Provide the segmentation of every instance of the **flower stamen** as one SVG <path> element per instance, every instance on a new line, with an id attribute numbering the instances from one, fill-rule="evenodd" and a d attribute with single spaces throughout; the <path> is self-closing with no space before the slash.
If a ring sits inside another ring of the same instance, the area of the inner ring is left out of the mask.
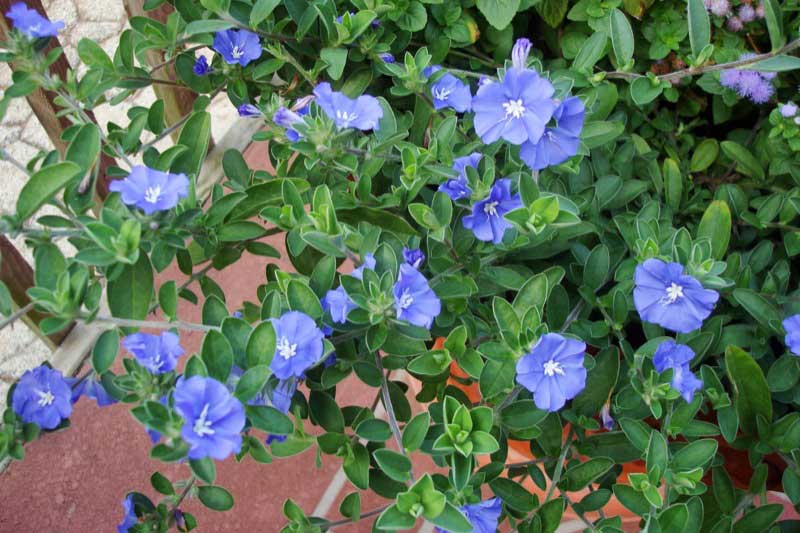
<path id="1" fill-rule="evenodd" d="M 193 427 L 193 431 L 196 435 L 201 436 L 212 435 L 216 433 L 211 427 L 212 422 L 205 419 L 207 418 L 210 405 L 206 403 L 203 408 L 199 417 L 195 422 Z"/>
<path id="2" fill-rule="evenodd" d="M 672 282 L 670 286 L 666 288 L 666 295 L 662 299 L 662 304 L 667 305 L 672 304 L 679 299 L 684 297 L 683 288 L 682 286 Z"/>
<path id="3" fill-rule="evenodd" d="M 290 344 L 289 340 L 285 337 L 281 337 L 277 345 L 278 354 L 282 357 L 287 360 L 295 356 L 297 349 L 297 343 Z"/>
<path id="4" fill-rule="evenodd" d="M 155 203 L 159 200 L 161 193 L 161 187 L 157 185 L 153 186 L 147 188 L 144 195 L 144 200 L 149 203 Z"/>
<path id="5" fill-rule="evenodd" d="M 54 396 L 50 390 L 45 391 L 37 390 L 36 392 L 40 399 L 38 400 L 37 404 L 41 407 L 43 407 L 51 405 L 55 399 Z"/>
<path id="6" fill-rule="evenodd" d="M 516 119 L 520 118 L 525 114 L 526 108 L 524 107 L 522 99 L 505 101 L 502 105 L 505 110 L 507 119 L 509 115 Z"/>
<path id="7" fill-rule="evenodd" d="M 545 362 L 543 366 L 543 371 L 545 376 L 551 377 L 557 374 L 562 376 L 565 375 L 565 371 L 559 362 L 552 359 Z"/>

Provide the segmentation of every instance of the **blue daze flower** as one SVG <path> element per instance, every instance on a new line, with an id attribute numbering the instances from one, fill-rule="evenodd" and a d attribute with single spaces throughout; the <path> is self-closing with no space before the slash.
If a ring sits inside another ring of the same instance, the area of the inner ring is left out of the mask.
<path id="1" fill-rule="evenodd" d="M 430 329 L 434 319 L 441 313 L 441 303 L 438 297 L 430 287 L 427 280 L 419 271 L 409 264 L 400 264 L 398 279 L 394 285 L 393 290 L 397 318 L 408 322 L 416 326 Z"/>
<path id="2" fill-rule="evenodd" d="M 24 423 L 34 423 L 44 429 L 54 429 L 65 419 L 69 417 L 72 411 L 71 389 L 60 371 L 44 366 L 39 366 L 24 373 L 16 385 L 12 397 L 12 408 L 15 413 L 20 416 Z"/>
<path id="3" fill-rule="evenodd" d="M 800 314 L 795 314 L 785 319 L 782 323 L 786 333 L 784 341 L 792 354 L 800 356 Z"/>
<path id="4" fill-rule="evenodd" d="M 459 79 L 451 74 L 447 73 L 431 86 L 431 92 L 434 108 L 438 110 L 449 107 L 460 113 L 469 111 L 471 106 L 472 96 L 469 85 L 463 82 Z"/>
<path id="5" fill-rule="evenodd" d="M 292 142 L 297 142 L 302 136 L 300 133 L 293 129 L 293 126 L 304 121 L 303 116 L 308 113 L 308 106 L 304 106 L 297 111 L 296 112 L 286 107 L 282 107 L 277 110 L 273 116 L 273 120 L 275 124 L 285 128 L 285 133 L 288 139 Z"/>
<path id="6" fill-rule="evenodd" d="M 515 145 L 520 145 L 527 141 L 536 142 L 541 138 L 557 106 L 553 99 L 554 89 L 550 82 L 531 69 L 520 69 L 512 67 L 506 71 L 502 82 L 493 81 L 480 86 L 472 101 L 472 109 L 474 113 L 474 127 L 484 144 L 490 144 L 502 138 Z"/>
<path id="7" fill-rule="evenodd" d="M 515 43 L 512 50 L 512 63 L 514 68 L 522 70 L 527 68 L 527 61 L 532 45 L 531 41 L 526 38 L 518 38 Z"/>
<path id="8" fill-rule="evenodd" d="M 172 371 L 176 368 L 178 360 L 184 351 L 179 342 L 179 336 L 169 331 L 165 331 L 158 335 L 143 333 L 136 333 L 125 337 L 122 344 L 137 360 L 143 367 L 153 374 L 160 374 Z"/>
<path id="9" fill-rule="evenodd" d="M 129 529 L 138 524 L 138 519 L 135 513 L 132 495 L 128 495 L 122 502 L 124 513 L 123 521 L 117 527 L 117 533 L 128 533 Z"/>
<path id="10" fill-rule="evenodd" d="M 18 2 L 11 6 L 10 10 L 6 13 L 6 17 L 12 21 L 13 27 L 15 29 L 30 39 L 49 37 L 55 37 L 65 26 L 64 21 L 58 21 L 53 23 L 33 9 L 29 9 L 23 2 Z"/>
<path id="11" fill-rule="evenodd" d="M 71 400 L 73 404 L 79 400 L 81 396 L 85 396 L 94 400 L 100 408 L 117 403 L 117 400 L 107 393 L 101 382 L 93 376 L 87 376 L 83 379 L 66 378 L 67 382 L 72 388 Z"/>
<path id="12" fill-rule="evenodd" d="M 425 255 L 421 249 L 411 249 L 404 247 L 403 250 L 403 257 L 405 262 L 409 265 L 416 269 L 419 269 L 427 257 Z"/>
<path id="13" fill-rule="evenodd" d="M 548 127 L 541 138 L 536 142 L 525 142 L 520 148 L 520 157 L 528 166 L 535 170 L 540 170 L 547 167 L 560 164 L 575 155 L 578 151 L 585 113 L 585 107 L 582 101 L 577 97 L 571 97 L 564 100 L 555 111 L 553 117 L 557 124 L 553 127 Z"/>
<path id="14" fill-rule="evenodd" d="M 262 49 L 259 38 L 257 34 L 246 30 L 237 30 L 229 29 L 216 33 L 213 42 L 213 49 L 223 56 L 224 60 L 229 64 L 238 64 L 243 67 L 260 57 L 262 53 Z"/>
<path id="15" fill-rule="evenodd" d="M 175 409 L 185 421 L 180 434 L 190 447 L 188 454 L 189 459 L 201 459 L 208 457 L 221 461 L 232 453 L 240 451 L 242 440 L 241 432 L 246 422 L 244 407 L 228 390 L 223 384 L 209 377 L 193 376 L 189 378 L 182 377 L 178 379 L 173 395 Z"/>
<path id="16" fill-rule="evenodd" d="M 477 168 L 482 156 L 479 152 L 474 152 L 469 155 L 457 158 L 453 161 L 452 169 L 458 173 L 458 178 L 450 179 L 440 185 L 438 190 L 444 192 L 454 201 L 468 197 L 473 193 L 469 187 L 466 172 L 467 167 Z"/>
<path id="17" fill-rule="evenodd" d="M 691 371 L 689 365 L 695 354 L 689 346 L 677 343 L 672 340 L 666 340 L 659 345 L 654 354 L 653 359 L 653 363 L 656 370 L 660 373 L 669 369 L 673 369 L 673 375 L 671 383 L 672 388 L 680 392 L 687 403 L 691 403 L 695 391 L 701 389 L 703 384 Z"/>
<path id="18" fill-rule="evenodd" d="M 284 413 L 288 413 L 291 405 L 292 399 L 297 388 L 297 379 L 288 379 L 286 380 L 281 380 L 271 394 L 271 403 L 274 408 Z"/>
<path id="19" fill-rule="evenodd" d="M 672 331 L 680 333 L 688 333 L 700 328 L 705 320 L 711 313 L 719 297 L 718 292 L 708 289 L 704 289 L 698 280 L 684 273 L 684 267 L 678 263 L 668 263 L 652 257 L 636 267 L 634 276 L 635 286 L 633 295 L 636 308 L 643 321 L 654 323 Z"/>
<path id="20" fill-rule="evenodd" d="M 200 76 L 205 76 L 213 70 L 210 66 L 206 57 L 204 56 L 199 56 L 193 66 L 193 71 L 195 75 Z"/>
<path id="21" fill-rule="evenodd" d="M 180 199 L 188 196 L 189 181 L 185 174 L 173 174 L 152 169 L 142 165 L 135 165 L 125 179 L 112 181 L 109 188 L 112 192 L 120 192 L 123 203 L 139 208 L 148 216 L 155 212 L 168 210 L 174 208 L 178 203 Z"/>
<path id="22" fill-rule="evenodd" d="M 499 517 L 502 513 L 502 502 L 500 498 L 496 497 L 473 504 L 464 505 L 460 509 L 473 527 L 472 533 L 496 533 L 498 526 Z M 436 528 L 439 533 L 449 533 L 447 529 Z"/>
<path id="23" fill-rule="evenodd" d="M 387 52 L 379 54 L 379 58 L 385 63 L 390 64 L 392 64 L 396 62 L 395 57 L 390 53 Z"/>
<path id="24" fill-rule="evenodd" d="M 323 298 L 321 302 L 324 311 L 330 312 L 331 318 L 333 322 L 342 324 L 346 323 L 349 312 L 358 307 L 352 301 L 345 290 L 341 285 L 334 290 L 329 290 Z"/>
<path id="25" fill-rule="evenodd" d="M 284 380 L 293 376 L 299 378 L 303 377 L 306 370 L 318 362 L 323 354 L 323 334 L 312 318 L 302 312 L 292 311 L 283 314 L 279 319 L 270 319 L 275 331 L 277 341 L 276 348 L 270 367 L 277 379 Z"/>
<path id="26" fill-rule="evenodd" d="M 256 106 L 252 104 L 246 103 L 241 105 L 236 109 L 240 117 L 247 118 L 252 118 L 259 117 L 263 116 L 261 110 Z"/>
<path id="27" fill-rule="evenodd" d="M 749 99 L 756 104 L 760 104 L 765 103 L 770 100 L 775 91 L 771 81 L 775 77 L 775 73 L 761 72 L 733 68 L 725 70 L 720 73 L 720 83 L 725 87 L 735 90 L 740 97 Z M 740 55 L 740 60 L 748 59 L 752 58 L 756 54 L 748 53 Z"/>
<path id="28" fill-rule="evenodd" d="M 533 393 L 536 406 L 540 409 L 555 412 L 562 408 L 566 402 L 579 394 L 585 387 L 587 372 L 583 365 L 585 356 L 586 345 L 581 341 L 564 337 L 557 333 L 548 333 L 541 337 L 532 350 L 517 361 L 516 370 L 516 381 L 528 390 Z"/>
<path id="29" fill-rule="evenodd" d="M 614 427 L 615 422 L 613 418 L 610 413 L 610 405 L 607 401 L 602 408 L 600 414 L 603 427 L 608 431 L 612 431 Z"/>
<path id="30" fill-rule="evenodd" d="M 316 96 L 316 102 L 320 107 L 339 129 L 353 128 L 365 131 L 379 129 L 379 122 L 383 115 L 383 111 L 377 98 L 367 95 L 362 95 L 355 99 L 351 99 L 342 93 L 333 91 L 329 83 L 325 82 L 317 85 L 312 93 Z"/>
<path id="31" fill-rule="evenodd" d="M 507 178 L 496 180 L 488 197 L 474 204 L 472 214 L 462 218 L 462 222 L 465 228 L 472 230 L 477 239 L 484 241 L 491 241 L 495 244 L 499 244 L 502 240 L 506 230 L 513 225 L 503 217 L 506 213 L 522 206 L 519 194 L 511 194 L 511 180 Z"/>
<path id="32" fill-rule="evenodd" d="M 376 265 L 376 261 L 372 253 L 367 253 L 364 257 L 362 264 L 358 267 L 353 270 L 350 275 L 356 279 L 361 280 L 363 276 L 363 270 L 366 269 L 370 270 L 374 270 Z"/>

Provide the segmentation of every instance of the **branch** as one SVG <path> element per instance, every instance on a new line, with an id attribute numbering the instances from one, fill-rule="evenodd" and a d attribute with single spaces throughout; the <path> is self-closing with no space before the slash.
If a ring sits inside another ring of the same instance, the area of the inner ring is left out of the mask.
<path id="1" fill-rule="evenodd" d="M 201 324 L 186 322 L 181 320 L 177 320 L 173 322 L 159 321 L 135 320 L 104 316 L 93 317 L 90 321 L 90 317 L 85 315 L 79 315 L 78 318 L 86 319 L 87 322 L 93 322 L 111 324 L 116 326 L 125 327 L 147 328 L 168 330 L 169 329 L 175 328 L 193 331 L 202 331 L 206 332 L 220 329 L 216 326 L 212 326 Z"/>
<path id="2" fill-rule="evenodd" d="M 320 525 L 321 529 L 322 527 L 325 532 L 329 529 L 337 526 L 346 524 L 353 523 L 353 519 L 344 519 Z M 381 513 L 392 504 L 386 504 L 382 506 L 371 510 L 367 512 L 360 515 L 359 519 L 367 518 Z"/>
<path id="3" fill-rule="evenodd" d="M 402 443 L 402 437 L 391 400 L 388 387 L 388 383 L 379 352 L 374 353 L 377 366 L 381 373 L 381 390 L 383 401 L 387 414 L 387 418 L 393 435 L 400 453 L 407 457 L 407 455 Z M 415 479 L 412 468 L 409 473 L 411 483 L 413 484 Z"/>
<path id="4" fill-rule="evenodd" d="M 24 306 L 20 308 L 6 319 L 0 322 L 0 331 L 6 327 L 14 322 L 32 310 L 35 304 L 34 302 L 30 302 Z"/>

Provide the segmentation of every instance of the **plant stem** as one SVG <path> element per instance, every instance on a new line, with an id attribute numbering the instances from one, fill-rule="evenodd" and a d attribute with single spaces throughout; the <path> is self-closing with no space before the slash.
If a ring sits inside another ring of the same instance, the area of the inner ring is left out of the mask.
<path id="1" fill-rule="evenodd" d="M 400 453 L 407 457 L 407 455 L 402 443 L 402 437 L 391 400 L 388 385 L 387 375 L 384 370 L 379 352 L 374 353 L 376 364 L 381 373 L 381 392 L 384 405 L 387 414 L 387 418 L 394 438 Z M 413 484 L 415 480 L 413 466 L 409 472 L 410 482 Z"/>
<path id="2" fill-rule="evenodd" d="M 173 322 L 159 321 L 136 320 L 102 316 L 91 318 L 91 322 L 105 323 L 123 327 L 130 327 L 160 329 L 166 330 L 175 328 L 193 331 L 202 331 L 206 332 L 220 329 L 216 326 L 212 326 L 201 324 L 187 322 L 179 320 Z M 87 315 L 79 315 L 78 318 L 89 319 Z"/>
<path id="3" fill-rule="evenodd" d="M 193 487 L 197 479 L 193 474 L 189 479 L 184 489 L 172 507 L 169 512 L 169 526 L 171 527 L 175 522 L 175 511 L 178 510 L 182 502 L 186 499 Z"/>
<path id="4" fill-rule="evenodd" d="M 379 514 L 383 511 L 390 506 L 390 504 L 386 504 L 382 506 L 371 510 L 364 513 L 360 514 L 360 519 L 367 518 Z M 325 531 L 337 526 L 351 523 L 354 521 L 351 519 L 344 519 L 336 521 L 327 523 L 320 526 Z"/>
<path id="5" fill-rule="evenodd" d="M 20 308 L 6 319 L 0 322 L 0 331 L 6 327 L 14 322 L 32 310 L 35 304 L 34 302 L 30 302 L 24 306 Z"/>
<path id="6" fill-rule="evenodd" d="M 25 174 L 30 175 L 29 170 L 4 149 L 0 147 L 0 159 L 7 161 Z"/>
<path id="7" fill-rule="evenodd" d="M 574 430 L 571 428 L 563 444 L 559 458 L 557 460 L 556 469 L 552 478 L 550 487 L 549 487 L 545 497 L 545 502 L 550 501 L 557 484 L 560 480 L 563 470 L 563 466 L 567 455 L 571 447 Z"/>
<path id="8" fill-rule="evenodd" d="M 585 516 L 583 512 L 575 508 L 575 504 L 563 490 L 559 489 L 559 493 L 561 497 L 565 500 L 567 504 L 585 525 L 593 531 L 595 530 L 594 524 Z"/>

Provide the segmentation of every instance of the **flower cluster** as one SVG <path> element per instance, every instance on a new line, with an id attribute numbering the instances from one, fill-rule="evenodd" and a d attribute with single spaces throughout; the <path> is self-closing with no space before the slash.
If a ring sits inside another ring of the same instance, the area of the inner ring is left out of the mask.
<path id="1" fill-rule="evenodd" d="M 136 333 L 125 337 L 122 344 L 136 359 L 143 367 L 153 374 L 160 374 L 172 371 L 176 368 L 178 360 L 185 350 L 180 346 L 178 334 L 166 331 L 158 335 L 143 333 Z"/>
<path id="2" fill-rule="evenodd" d="M 765 17 L 765 11 L 763 3 L 759 3 L 754 7 L 753 3 L 749 1 L 742 2 L 738 9 L 734 9 L 729 0 L 704 0 L 704 4 L 707 10 L 715 16 L 726 19 L 726 26 L 730 31 L 737 32 L 743 30 L 746 24 Z"/>
<path id="3" fill-rule="evenodd" d="M 671 340 L 667 340 L 659 345 L 653 357 L 653 363 L 656 371 L 661 372 L 672 369 L 673 374 L 671 386 L 679 392 L 688 404 L 693 400 L 694 392 L 702 388 L 703 383 L 690 371 L 690 363 L 695 355 L 694 351 L 688 346 L 677 343 Z"/>
<path id="4" fill-rule="evenodd" d="M 759 72 L 751 70 L 742 70 L 735 68 L 725 70 L 720 73 L 720 82 L 724 87 L 735 90 L 740 97 L 749 99 L 756 104 L 762 104 L 768 102 L 772 97 L 775 91 L 772 81 L 777 74 L 773 72 Z M 755 54 L 749 53 L 741 55 L 740 60 L 744 60 L 752 58 Z"/>

